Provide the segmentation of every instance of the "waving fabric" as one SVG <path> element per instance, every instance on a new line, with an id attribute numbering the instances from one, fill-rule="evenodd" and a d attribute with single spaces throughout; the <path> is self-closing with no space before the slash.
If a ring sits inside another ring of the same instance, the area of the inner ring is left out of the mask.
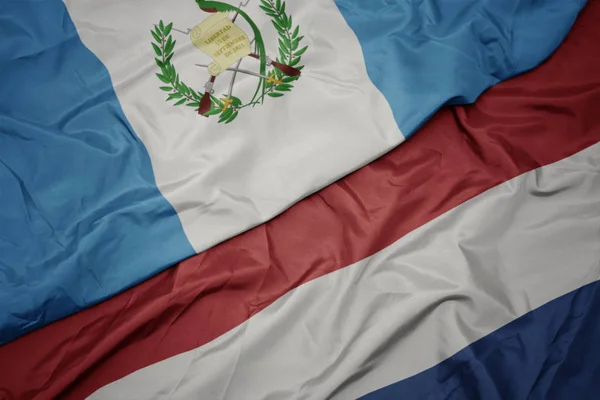
<path id="1" fill-rule="evenodd" d="M 443 104 L 472 102 L 487 87 L 538 65 L 558 47 L 586 2 L 557 0 L 461 1 L 372 0 L 251 1 L 242 3 L 198 0 L 173 3 L 163 1 L 25 0 L 0 2 L 0 285 L 0 344 L 8 342 L 46 324 L 68 316 L 142 282 L 178 262 L 268 220 L 301 199 L 375 159 L 404 141 Z"/>
<path id="2" fill-rule="evenodd" d="M 472 105 L 443 108 L 410 140 L 369 165 L 296 204 L 280 216 L 189 259 L 101 303 L 0 346 L 0 373 L 0 399 L 54 399 L 161 399 L 165 398 L 248 399 L 448 398 L 453 399 L 593 399 L 598 391 L 598 330 L 599 191 L 600 93 L 600 55 L 595 51 L 599 38 L 600 2 L 590 2 L 555 55 L 533 71 L 494 86 Z"/>

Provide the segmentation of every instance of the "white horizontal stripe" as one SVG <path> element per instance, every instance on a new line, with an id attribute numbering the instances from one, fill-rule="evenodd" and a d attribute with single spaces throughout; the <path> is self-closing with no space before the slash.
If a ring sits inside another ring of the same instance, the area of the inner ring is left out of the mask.
<path id="1" fill-rule="evenodd" d="M 143 369 L 105 387 L 94 394 L 92 399 L 350 399 L 364 394 L 433 366 L 466 346 L 527 312 L 598 278 L 600 253 L 599 227 L 600 199 L 600 147 L 600 143 L 569 158 L 523 175 L 488 191 L 409 234 L 374 256 L 297 288 L 245 323 L 209 344 Z"/>

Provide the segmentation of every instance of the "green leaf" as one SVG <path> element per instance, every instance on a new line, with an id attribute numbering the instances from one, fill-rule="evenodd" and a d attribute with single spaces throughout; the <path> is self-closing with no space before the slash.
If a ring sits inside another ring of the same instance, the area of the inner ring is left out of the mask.
<path id="1" fill-rule="evenodd" d="M 159 26 L 161 31 L 164 32 L 164 25 L 162 20 L 160 20 Z"/>
<path id="2" fill-rule="evenodd" d="M 270 92 L 269 91 L 268 96 L 276 98 L 278 97 L 282 97 L 283 95 L 282 93 L 276 92 Z"/>
<path id="3" fill-rule="evenodd" d="M 158 74 L 156 74 L 159 79 L 165 83 L 170 83 L 170 80 L 164 76 L 160 74 L 156 73 Z"/>
<path id="4" fill-rule="evenodd" d="M 224 107 L 224 103 L 219 99 L 217 98 L 213 95 L 211 95 L 211 99 L 212 99 L 214 103 L 218 104 L 219 107 L 222 108 Z"/>
<path id="5" fill-rule="evenodd" d="M 172 90 L 172 87 L 170 86 L 161 86 L 160 89 L 164 91 L 168 91 L 167 92 Z"/>
<path id="6" fill-rule="evenodd" d="M 296 38 L 298 36 L 299 32 L 299 27 L 300 29 L 299 24 L 295 29 L 292 35 L 293 38 Z"/>
<path id="7" fill-rule="evenodd" d="M 291 29 L 293 24 L 292 21 L 292 16 L 290 15 L 287 19 L 287 28 L 290 29 Z"/>
<path id="8" fill-rule="evenodd" d="M 172 52 L 174 48 L 176 41 L 174 41 L 172 40 L 172 36 L 169 36 L 166 43 L 165 48 L 165 54 L 168 54 Z"/>
<path id="9" fill-rule="evenodd" d="M 302 71 L 300 70 L 304 69 L 304 65 L 296 67 L 296 69 Z"/>
<path id="10" fill-rule="evenodd" d="M 280 91 L 292 91 L 290 90 L 294 87 L 292 85 L 283 83 L 285 84 L 280 84 L 276 86 L 275 90 Z"/>
<path id="11" fill-rule="evenodd" d="M 233 103 L 232 103 L 234 107 L 238 107 L 241 106 L 242 102 L 239 98 L 235 96 L 231 96 L 231 98 L 233 101 Z"/>
<path id="12" fill-rule="evenodd" d="M 281 47 L 279 48 L 279 52 L 280 54 L 282 59 L 283 59 L 287 58 L 285 53 Z"/>
<path id="13" fill-rule="evenodd" d="M 286 46 L 286 47 L 289 51 L 292 47 L 292 44 L 289 39 L 288 37 L 284 37 L 284 42 Z"/>
<path id="14" fill-rule="evenodd" d="M 171 64 L 166 64 L 162 69 L 162 75 L 166 77 L 170 81 L 172 78 L 170 72 L 169 65 Z"/>
<path id="15" fill-rule="evenodd" d="M 207 112 L 202 115 L 207 116 L 215 115 L 221 113 L 221 108 L 213 108 Z"/>
<path id="16" fill-rule="evenodd" d="M 299 57 L 296 58 L 295 57 L 289 65 L 292 66 L 292 67 L 296 65 L 300 62 L 301 58 Z"/>
<path id="17" fill-rule="evenodd" d="M 166 62 L 168 63 L 170 62 L 172 57 L 173 57 L 174 53 L 172 53 L 166 57 Z"/>
<path id="18" fill-rule="evenodd" d="M 277 32 L 282 33 L 280 34 L 285 35 L 285 32 L 281 26 L 279 26 L 275 20 L 271 20 L 271 21 L 276 30 L 277 28 Z"/>
<path id="19" fill-rule="evenodd" d="M 261 0 L 262 5 L 268 8 L 271 8 L 271 5 L 265 0 Z"/>
<path id="20" fill-rule="evenodd" d="M 284 29 L 279 25 L 274 21 L 276 20 L 272 20 L 272 23 L 277 31 L 281 34 L 284 35 L 285 33 Z"/>
<path id="21" fill-rule="evenodd" d="M 280 11 L 281 13 L 285 13 L 286 3 L 284 2 L 283 1 L 281 7 Z"/>
<path id="22" fill-rule="evenodd" d="M 151 30 L 151 33 L 154 39 L 159 43 L 161 43 L 161 40 L 158 34 Z M 152 45 L 155 46 L 155 44 Z M 160 54 L 161 53 L 157 54 L 160 55 Z"/>
<path id="23" fill-rule="evenodd" d="M 192 90 L 192 97 L 197 100 L 201 102 L 202 96 L 199 95 L 196 91 Z"/>
<path id="24" fill-rule="evenodd" d="M 155 58 L 156 63 L 161 69 L 164 68 L 164 63 L 160 60 L 157 58 Z"/>
<path id="25" fill-rule="evenodd" d="M 267 13 L 267 14 L 272 13 L 272 9 L 263 5 L 259 5 L 260 8 Z"/>
<path id="26" fill-rule="evenodd" d="M 275 6 L 277 10 L 280 10 L 281 6 L 281 0 L 276 0 L 276 4 Z"/>
<path id="27" fill-rule="evenodd" d="M 228 109 L 221 113 L 221 115 L 219 119 L 219 122 L 222 122 L 229 118 L 233 113 L 234 112 L 232 108 L 228 108 Z"/>
<path id="28" fill-rule="evenodd" d="M 169 72 L 168 65 L 163 64 L 162 68 L 161 66 L 161 71 L 164 76 L 168 78 L 170 78 L 170 74 Z"/>
<path id="29" fill-rule="evenodd" d="M 192 107 L 199 107 L 200 102 L 191 102 L 187 104 L 187 106 Z"/>
<path id="30" fill-rule="evenodd" d="M 297 80 L 298 78 L 298 76 L 288 76 L 281 79 L 284 83 L 289 83 Z"/>
<path id="31" fill-rule="evenodd" d="M 181 81 L 182 88 L 183 86 L 184 92 L 185 94 L 190 95 L 191 89 L 186 85 L 182 82 Z"/>
<path id="32" fill-rule="evenodd" d="M 174 23 L 171 23 L 167 25 L 164 30 L 164 36 L 170 35 L 169 34 L 171 31 L 173 24 Z"/>
<path id="33" fill-rule="evenodd" d="M 279 16 L 275 17 L 275 20 L 282 29 L 286 26 L 285 15 L 277 15 Z"/>
<path id="34" fill-rule="evenodd" d="M 176 92 L 177 93 L 173 93 L 168 96 L 167 101 L 169 100 L 182 98 L 184 96 L 180 93 Z"/>
<path id="35" fill-rule="evenodd" d="M 296 40 L 295 38 L 291 44 L 291 48 L 292 50 L 296 50 L 298 48 L 299 42 L 301 38 L 297 38 Z"/>
<path id="36" fill-rule="evenodd" d="M 278 39 L 279 44 L 279 48 L 283 50 L 284 50 L 284 52 L 289 54 L 289 47 L 287 46 L 286 45 L 284 41 L 280 38 L 281 39 Z"/>
<path id="37" fill-rule="evenodd" d="M 161 56 L 162 54 L 160 47 L 153 43 L 152 44 L 152 45 L 157 56 Z"/>
<path id="38" fill-rule="evenodd" d="M 161 32 L 158 26 L 156 24 L 155 26 L 155 31 L 154 29 L 155 34 L 159 37 L 160 40 L 157 41 L 160 43 L 162 43 L 162 39 L 163 37 Z"/>
<path id="39" fill-rule="evenodd" d="M 239 112 L 240 111 L 235 111 L 235 113 L 234 111 L 230 117 L 229 117 L 225 123 L 227 124 L 233 121 L 238 116 Z"/>
<path id="40" fill-rule="evenodd" d="M 182 98 L 182 99 L 178 101 L 178 102 L 173 105 L 177 106 L 183 104 L 185 102 L 186 102 L 187 99 L 186 98 Z"/>
<path id="41" fill-rule="evenodd" d="M 294 53 L 294 56 L 298 57 L 304 54 L 306 51 L 308 47 L 309 46 L 307 46 L 303 47 L 303 48 L 299 50 Z"/>

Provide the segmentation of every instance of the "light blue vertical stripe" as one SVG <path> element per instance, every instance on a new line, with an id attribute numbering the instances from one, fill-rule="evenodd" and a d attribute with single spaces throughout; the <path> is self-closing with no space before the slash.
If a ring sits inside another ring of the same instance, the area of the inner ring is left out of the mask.
<path id="1" fill-rule="evenodd" d="M 63 3 L 59 0 L 33 1 L 12 1 L 0 0 L 0 344 L 100 301 L 157 273 L 173 263 L 194 253 L 174 210 L 157 188 L 148 154 L 128 122 L 118 102 L 108 73 L 103 65 L 82 43 Z"/>
<path id="2" fill-rule="evenodd" d="M 587 0 L 335 0 L 339 9 L 361 44 L 369 76 L 388 101 L 401 130 L 408 138 L 443 105 L 472 103 L 484 90 L 495 84 L 537 66 L 555 50 L 567 34 Z"/>

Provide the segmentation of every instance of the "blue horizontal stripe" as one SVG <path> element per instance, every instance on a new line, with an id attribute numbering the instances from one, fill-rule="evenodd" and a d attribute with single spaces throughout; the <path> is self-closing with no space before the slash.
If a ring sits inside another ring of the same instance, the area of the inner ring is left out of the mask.
<path id="1" fill-rule="evenodd" d="M 157 189 L 148 154 L 126 119 L 115 94 L 108 72 L 103 65 L 82 43 L 62 1 L 58 0 L 0 2 L 0 345 L 25 333 L 94 304 L 144 280 L 194 252 L 184 233 L 178 215 Z"/>
<path id="2" fill-rule="evenodd" d="M 554 300 L 530 312 L 474 343 L 443 362 L 419 374 L 364 396 L 365 400 L 411 399 L 484 400 L 509 400 L 542 399 L 546 400 L 599 399 L 600 392 L 600 283 L 595 282 Z"/>
<path id="3" fill-rule="evenodd" d="M 361 45 L 370 78 L 386 98 L 405 137 L 411 135 L 443 105 L 472 103 L 484 90 L 495 84 L 537 66 L 557 48 L 569 31 L 587 0 L 335 0 L 341 13 L 355 33 Z"/>

